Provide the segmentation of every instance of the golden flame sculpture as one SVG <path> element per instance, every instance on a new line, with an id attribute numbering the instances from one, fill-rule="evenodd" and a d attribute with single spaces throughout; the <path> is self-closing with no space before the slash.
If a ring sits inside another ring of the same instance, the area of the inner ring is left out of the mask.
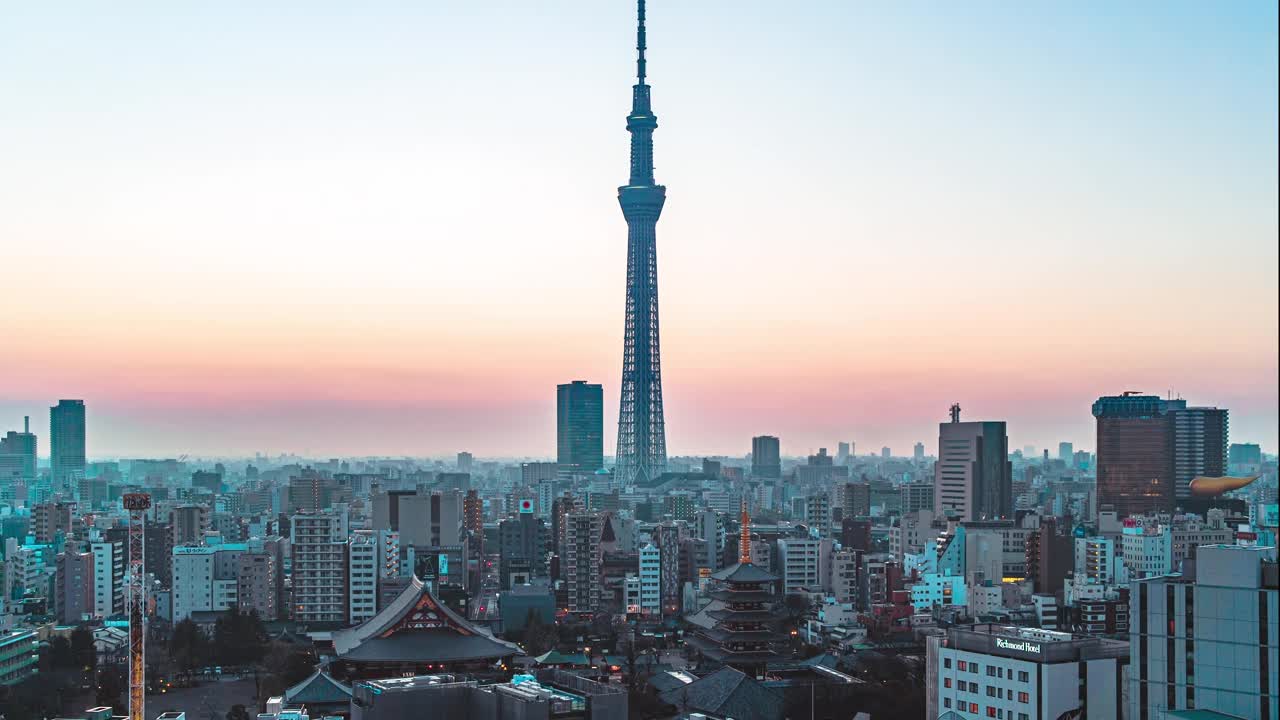
<path id="1" fill-rule="evenodd" d="M 1230 476 L 1216 477 L 1197 477 L 1192 480 L 1189 486 L 1192 494 L 1199 497 L 1214 497 L 1224 493 L 1242 488 L 1255 481 L 1259 475 L 1235 477 Z"/>

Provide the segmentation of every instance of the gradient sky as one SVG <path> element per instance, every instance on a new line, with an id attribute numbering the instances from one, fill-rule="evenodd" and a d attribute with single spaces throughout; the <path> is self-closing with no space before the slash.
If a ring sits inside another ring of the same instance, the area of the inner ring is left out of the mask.
<path id="1" fill-rule="evenodd" d="M 0 431 L 31 415 L 47 454 L 47 407 L 62 396 L 87 399 L 91 456 L 282 452 L 338 454 L 553 454 L 555 383 L 581 378 L 605 384 L 606 452 L 613 452 L 620 368 L 626 231 L 615 190 L 626 180 L 634 5 L 626 0 L 447 2 L 226 2 L 5 2 L 0 44 Z M 853 438 L 860 453 L 925 441 L 932 452 L 949 403 L 961 402 L 969 419 L 1008 419 L 1012 444 L 1094 446 L 1091 401 L 1132 388 L 1231 408 L 1232 440 L 1278 449 L 1277 11 L 1275 2 L 812 2 L 651 0 L 649 76 L 657 115 L 656 171 L 669 196 L 658 230 L 665 402 L 670 453 L 746 453 L 751 434 L 778 434 L 788 455 Z"/>

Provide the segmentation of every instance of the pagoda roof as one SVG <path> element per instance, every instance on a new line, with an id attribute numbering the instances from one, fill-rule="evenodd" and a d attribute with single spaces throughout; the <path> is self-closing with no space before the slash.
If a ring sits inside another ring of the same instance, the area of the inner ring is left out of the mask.
<path id="1" fill-rule="evenodd" d="M 779 634 L 767 629 L 751 630 L 735 630 L 718 626 L 711 629 L 701 631 L 702 635 L 718 643 L 731 642 L 765 642 L 780 638 Z"/>
<path id="2" fill-rule="evenodd" d="M 691 683 L 664 692 L 660 695 L 664 702 L 677 706 L 684 712 L 703 712 L 716 717 L 730 717 L 751 718 L 759 720 L 783 719 L 784 700 L 781 695 L 732 667 L 724 667 Z"/>
<path id="3" fill-rule="evenodd" d="M 775 602 L 780 599 L 778 595 L 761 590 L 744 590 L 718 589 L 708 593 L 709 597 L 729 603 L 764 603 Z"/>
<path id="4" fill-rule="evenodd" d="M 285 691 L 284 696 L 285 700 L 291 703 L 310 704 L 334 704 L 349 703 L 352 693 L 351 688 L 337 681 L 322 670 L 317 669 L 312 675 Z"/>
<path id="5" fill-rule="evenodd" d="M 710 575 L 711 579 L 734 583 L 765 583 L 778 581 L 780 578 L 751 563 L 739 563 Z"/>
<path id="6" fill-rule="evenodd" d="M 726 607 L 720 609 L 708 610 L 707 615 L 719 621 L 736 622 L 755 622 L 766 623 L 776 621 L 782 617 L 781 611 L 772 610 L 753 610 L 747 611 L 730 609 Z"/>
<path id="7" fill-rule="evenodd" d="M 338 659 L 367 662 L 434 662 L 497 658 L 521 654 L 520 649 L 514 644 L 498 640 L 479 629 L 435 598 L 423 582 L 414 575 L 408 586 L 389 604 L 367 621 L 357 626 L 332 632 L 332 641 Z"/>

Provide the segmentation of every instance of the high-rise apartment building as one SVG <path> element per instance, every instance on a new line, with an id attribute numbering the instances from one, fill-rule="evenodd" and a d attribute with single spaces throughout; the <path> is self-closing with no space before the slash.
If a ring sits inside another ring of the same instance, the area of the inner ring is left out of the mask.
<path id="1" fill-rule="evenodd" d="M 925 446 L 923 442 L 916 442 L 913 448 L 913 460 L 918 463 L 923 462 L 925 458 Z"/>
<path id="2" fill-rule="evenodd" d="M 602 515 L 586 513 L 575 513 L 566 516 L 566 543 L 565 556 L 560 560 L 564 564 L 567 590 L 567 608 L 569 612 L 592 613 L 600 609 L 601 593 L 601 570 L 602 554 L 600 541 L 602 529 Z"/>
<path id="3" fill-rule="evenodd" d="M 125 569 L 124 546 L 123 542 L 95 541 L 90 544 L 90 550 L 93 555 L 93 590 L 94 612 L 96 617 L 105 618 L 124 614 L 124 579 Z"/>
<path id="4" fill-rule="evenodd" d="M 373 617 L 377 611 L 379 558 L 377 533 L 366 530 L 359 530 L 352 533 L 348 546 L 348 613 L 347 622 L 353 625 L 361 623 Z"/>
<path id="5" fill-rule="evenodd" d="M 639 603 L 639 612 L 646 615 L 657 617 L 661 612 L 661 551 L 650 542 L 639 549 L 639 582 L 640 586 Z"/>
<path id="6" fill-rule="evenodd" d="M 210 528 L 211 521 L 209 507 L 202 505 L 188 504 L 175 507 L 170 511 L 170 524 L 172 535 L 172 546 L 202 543 L 206 533 Z"/>
<path id="7" fill-rule="evenodd" d="M 274 554 L 266 551 L 260 552 L 255 551 L 241 553 L 238 558 L 237 585 L 237 606 L 243 612 L 256 612 L 263 621 L 271 622 L 280 619 L 279 593 L 281 568 Z"/>
<path id="8" fill-rule="evenodd" d="M 57 556 L 56 565 L 54 603 L 54 614 L 63 625 L 79 625 L 95 613 L 94 596 L 94 553 L 69 549 Z"/>
<path id="9" fill-rule="evenodd" d="M 752 464 L 751 473 L 753 477 L 764 479 L 781 479 L 780 441 L 776 436 L 757 436 L 752 438 Z"/>
<path id="10" fill-rule="evenodd" d="M 816 529 L 819 535 L 826 537 L 831 537 L 832 524 L 831 519 L 832 514 L 829 496 L 824 492 L 815 492 L 805 498 L 805 507 L 804 519 L 806 524 L 812 529 Z"/>
<path id="11" fill-rule="evenodd" d="M 557 464 L 562 468 L 576 472 L 593 472 L 603 467 L 603 394 L 601 385 L 579 380 L 557 386 Z"/>
<path id="12" fill-rule="evenodd" d="M 348 516 L 346 510 L 296 514 L 291 517 L 291 533 L 293 594 L 291 612 L 292 618 L 298 622 L 344 622 L 347 618 L 347 558 Z"/>
<path id="13" fill-rule="evenodd" d="M 510 590 L 512 586 L 528 583 L 533 576 L 546 576 L 546 558 L 548 553 L 551 533 L 544 520 L 532 513 L 519 513 L 514 517 L 503 520 L 499 523 L 498 541 L 500 562 L 499 582 L 502 590 Z"/>
<path id="14" fill-rule="evenodd" d="M 939 425 L 939 451 L 935 469 L 934 492 L 934 510 L 939 514 L 952 515 L 961 520 L 980 520 L 1010 517 L 1013 512 L 1012 467 L 1008 457 L 1008 440 L 1005 422 L 960 422 L 960 406 L 953 406 L 951 422 Z"/>
<path id="15" fill-rule="evenodd" d="M 298 475 L 290 477 L 287 497 L 286 512 L 319 512 L 336 504 L 350 501 L 352 493 L 350 487 L 341 485 L 330 475 L 311 468 L 305 468 Z"/>
<path id="16" fill-rule="evenodd" d="M 36 435 L 30 432 L 30 417 L 24 417 L 24 428 L 22 432 L 8 431 L 0 440 L 0 497 L 13 500 L 12 495 L 5 496 L 5 491 L 14 489 L 18 484 L 28 485 L 34 482 L 37 476 L 37 440 Z"/>
<path id="17" fill-rule="evenodd" d="M 858 571 L 861 563 L 862 551 L 847 549 L 843 549 L 832 553 L 831 586 L 830 590 L 837 603 L 857 603 L 858 589 Z"/>
<path id="18" fill-rule="evenodd" d="M 1280 707 L 1280 621 L 1280 581 L 1275 548 L 1228 545 L 1200 546 L 1195 575 L 1169 575 L 1133 580 L 1129 594 L 1130 620 L 1129 718 L 1133 720 L 1163 720 L 1167 718 L 1276 718 Z"/>
<path id="19" fill-rule="evenodd" d="M 54 542 L 54 537 L 60 534 L 64 537 L 69 536 L 72 532 L 76 506 L 75 502 L 42 502 L 32 508 L 32 531 L 38 544 L 49 544 Z"/>
<path id="20" fill-rule="evenodd" d="M 1073 444 L 1070 442 L 1060 442 L 1058 448 L 1058 459 L 1069 466 L 1073 463 L 1074 451 Z"/>
<path id="21" fill-rule="evenodd" d="M 915 483 L 906 483 L 898 486 L 901 504 L 901 514 L 906 514 L 923 510 L 934 510 L 935 490 L 933 483 L 927 482 L 917 482 Z"/>
<path id="22" fill-rule="evenodd" d="M 1228 458 L 1229 467 L 1233 468 L 1232 472 L 1240 471 L 1244 472 L 1255 471 L 1260 468 L 1263 459 L 1260 445 L 1253 443 L 1233 443 L 1229 445 Z"/>
<path id="23" fill-rule="evenodd" d="M 86 464 L 86 423 L 85 406 L 83 400 L 59 400 L 58 405 L 50 407 L 50 429 L 51 477 L 53 488 L 74 494 L 78 486 L 78 479 L 84 475 Z"/>
<path id="24" fill-rule="evenodd" d="M 459 472 L 464 473 L 470 473 L 473 467 L 474 457 L 472 453 L 463 451 L 457 453 L 456 458 L 456 464 Z"/>
<path id="25" fill-rule="evenodd" d="M 843 517 L 865 517 L 870 516 L 871 501 L 870 484 L 865 482 L 849 482 L 840 487 L 842 496 L 840 506 L 843 510 Z"/>
<path id="26" fill-rule="evenodd" d="M 1180 502 L 1191 498 L 1190 483 L 1197 476 L 1219 477 L 1227 474 L 1228 464 L 1229 410 L 1213 407 L 1187 407 L 1184 401 L 1179 402 L 1179 407 L 1173 407 L 1170 416 L 1174 425 L 1174 491 L 1176 500 Z"/>
<path id="27" fill-rule="evenodd" d="M 662 523 L 654 531 L 654 537 L 660 553 L 660 598 L 662 615 L 668 617 L 678 615 L 681 610 L 681 585 L 680 562 L 681 526 L 671 523 Z"/>

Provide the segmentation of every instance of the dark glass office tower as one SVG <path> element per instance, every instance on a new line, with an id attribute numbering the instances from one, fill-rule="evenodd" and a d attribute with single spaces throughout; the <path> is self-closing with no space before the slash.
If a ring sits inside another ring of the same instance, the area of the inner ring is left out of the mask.
<path id="1" fill-rule="evenodd" d="M 758 478 L 777 479 L 781 477 L 780 449 L 780 443 L 778 438 L 774 436 L 757 436 L 752 438 L 752 476 Z"/>
<path id="2" fill-rule="evenodd" d="M 557 386 L 557 464 L 563 469 L 588 472 L 593 472 L 603 467 L 603 405 L 602 386 L 579 380 Z"/>
<path id="3" fill-rule="evenodd" d="M 1099 508 L 1111 507 L 1122 517 L 1153 512 L 1173 512 L 1175 499 L 1174 476 L 1174 425 L 1169 415 L 1169 403 L 1157 396 L 1126 393 L 1120 396 L 1103 396 L 1093 404 L 1092 413 L 1096 417 L 1097 440 L 1097 492 Z"/>
<path id="4" fill-rule="evenodd" d="M 84 400 L 68 400 L 64 399 L 50 409 L 51 473 L 53 488 L 74 491 L 84 474 L 86 466 L 86 421 Z"/>

